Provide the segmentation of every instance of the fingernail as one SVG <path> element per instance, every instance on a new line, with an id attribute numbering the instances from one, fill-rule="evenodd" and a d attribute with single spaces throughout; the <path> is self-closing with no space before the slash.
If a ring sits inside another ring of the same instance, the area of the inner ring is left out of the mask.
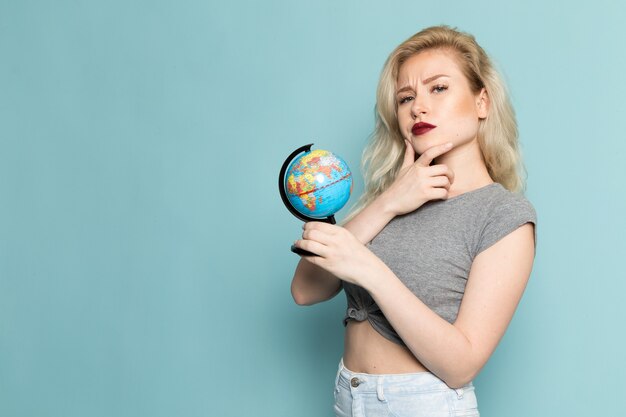
<path id="1" fill-rule="evenodd" d="M 453 143 L 452 142 L 448 142 L 446 145 L 446 147 L 450 148 L 451 146 L 452 148 Z"/>

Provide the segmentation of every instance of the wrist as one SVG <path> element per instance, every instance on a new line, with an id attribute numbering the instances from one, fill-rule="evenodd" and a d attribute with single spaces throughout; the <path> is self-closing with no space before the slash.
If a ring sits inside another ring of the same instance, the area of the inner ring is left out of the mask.
<path id="1" fill-rule="evenodd" d="M 388 190 L 387 190 L 382 193 L 375 199 L 374 204 L 377 204 L 377 209 L 383 214 L 391 219 L 392 218 L 399 215 L 399 211 L 395 204 L 395 200 Z"/>
<path id="2" fill-rule="evenodd" d="M 389 272 L 391 271 L 384 262 L 382 262 L 379 258 L 375 257 L 374 263 L 369 265 L 366 269 L 366 273 L 363 274 L 361 282 L 362 283 L 358 284 L 371 294 L 378 293 L 380 286 L 385 286 L 384 282 L 389 276 Z"/>

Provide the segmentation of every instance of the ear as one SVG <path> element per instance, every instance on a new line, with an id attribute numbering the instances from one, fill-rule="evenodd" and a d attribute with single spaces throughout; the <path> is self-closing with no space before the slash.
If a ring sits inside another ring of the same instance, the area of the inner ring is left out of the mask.
<path id="1" fill-rule="evenodd" d="M 476 102 L 478 115 L 480 119 L 485 119 L 489 113 L 490 103 L 489 97 L 487 92 L 485 88 L 482 88 L 481 92 L 476 96 Z"/>

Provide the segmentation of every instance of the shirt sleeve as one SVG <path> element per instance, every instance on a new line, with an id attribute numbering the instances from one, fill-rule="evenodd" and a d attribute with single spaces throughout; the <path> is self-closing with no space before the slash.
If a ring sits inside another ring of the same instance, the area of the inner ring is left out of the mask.
<path id="1" fill-rule="evenodd" d="M 534 226 L 534 245 L 536 254 L 537 232 L 536 230 L 537 218 L 536 212 L 533 206 L 526 198 L 519 196 L 519 197 L 498 205 L 492 210 L 480 235 L 475 255 L 477 255 L 497 242 L 521 226 L 527 223 L 532 223 Z"/>

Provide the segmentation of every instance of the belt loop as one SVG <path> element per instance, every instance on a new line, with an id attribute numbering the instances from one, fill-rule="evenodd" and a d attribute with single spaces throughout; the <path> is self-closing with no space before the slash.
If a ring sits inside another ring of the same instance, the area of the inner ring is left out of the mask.
<path id="1" fill-rule="evenodd" d="M 343 369 L 344 368 L 343 363 L 343 357 L 342 357 L 339 364 L 335 380 L 335 387 L 337 387 L 341 372 Z"/>
<path id="2" fill-rule="evenodd" d="M 384 377 L 380 376 L 377 381 L 377 394 L 378 400 L 383 402 L 387 402 L 387 401 L 384 396 L 384 388 L 383 390 Z"/>
<path id="3" fill-rule="evenodd" d="M 462 399 L 464 394 L 464 387 L 460 387 L 462 388 L 454 389 L 455 393 L 456 391 L 457 397 L 458 399 Z"/>

